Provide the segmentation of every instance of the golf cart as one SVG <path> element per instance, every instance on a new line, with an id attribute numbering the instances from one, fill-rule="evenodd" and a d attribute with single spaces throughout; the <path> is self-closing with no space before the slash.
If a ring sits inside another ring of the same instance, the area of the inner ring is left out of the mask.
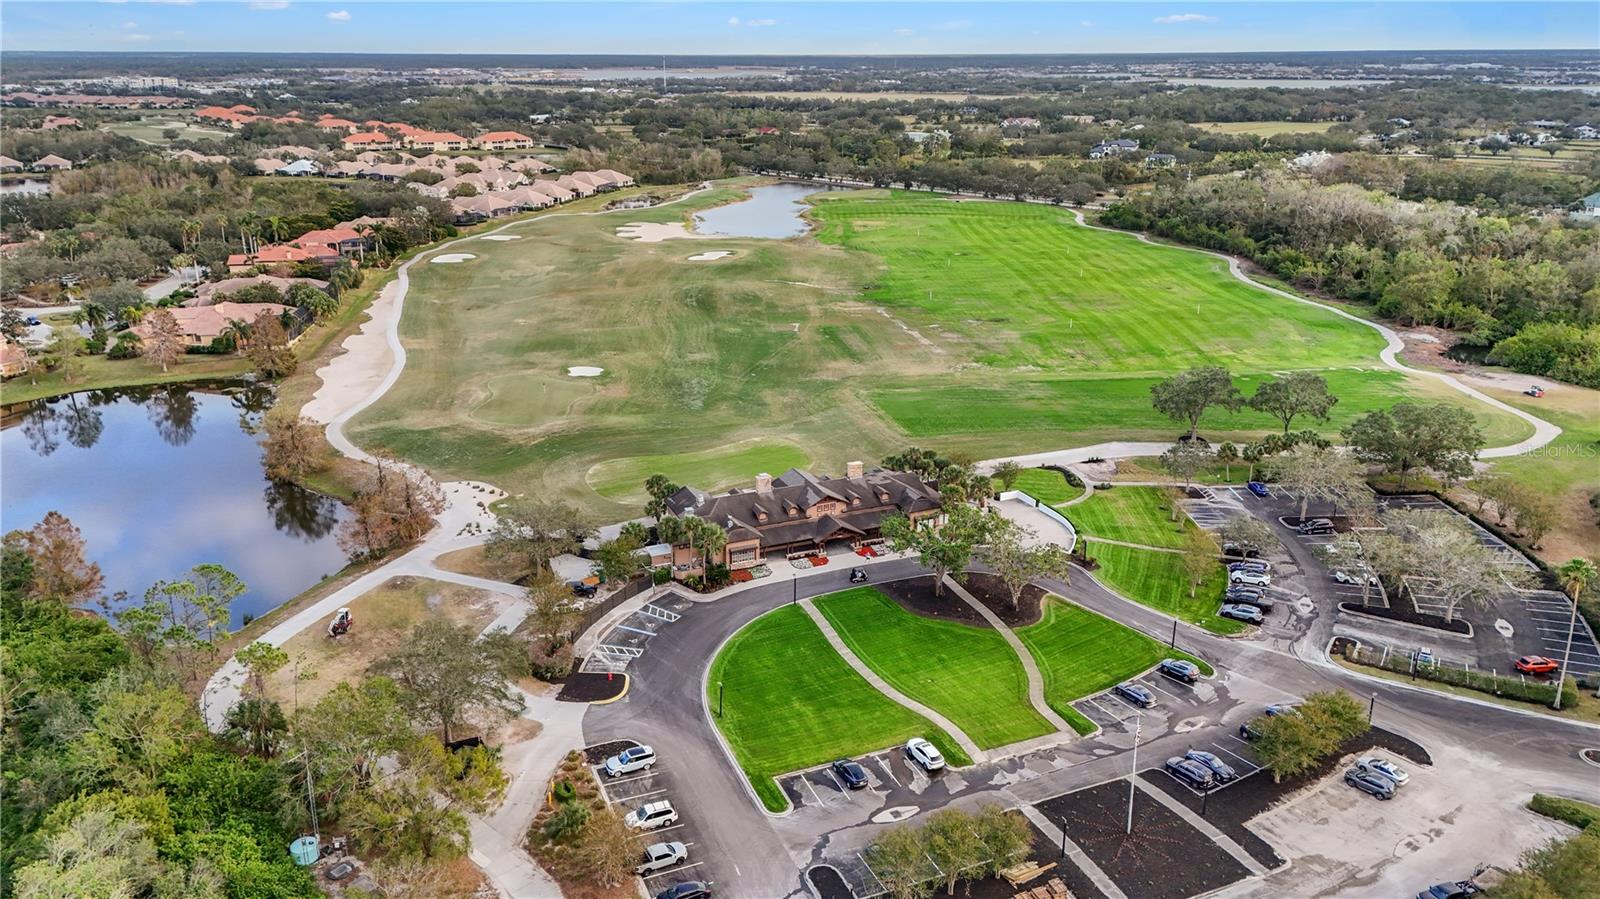
<path id="1" fill-rule="evenodd" d="M 1525 395 L 1536 398 L 1541 398 L 1544 394 L 1544 388 L 1539 385 L 1533 385 L 1523 391 Z"/>
<path id="2" fill-rule="evenodd" d="M 868 576 L 864 568 L 856 567 L 851 570 L 849 577 L 849 582 L 855 584 L 866 583 L 868 580 Z"/>

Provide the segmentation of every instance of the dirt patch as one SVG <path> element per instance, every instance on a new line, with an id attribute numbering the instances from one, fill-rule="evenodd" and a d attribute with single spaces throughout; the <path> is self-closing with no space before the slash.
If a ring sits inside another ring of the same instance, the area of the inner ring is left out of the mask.
<path id="1" fill-rule="evenodd" d="M 946 587 L 942 597 L 934 595 L 934 578 L 929 575 L 884 583 L 876 585 L 877 589 L 893 599 L 908 612 L 929 618 L 953 621 L 980 627 L 989 627 L 988 622 L 973 608 Z"/>
<path id="2" fill-rule="evenodd" d="M 435 566 L 446 571 L 510 583 L 518 583 L 531 572 L 513 560 L 488 558 L 482 545 L 449 552 L 438 556 L 434 561 Z"/>
<path id="3" fill-rule="evenodd" d="M 1011 899 L 1028 896 L 1022 889 L 1030 890 L 1045 886 L 1053 880 L 1060 880 L 1076 899 L 1105 899 L 1104 895 L 1087 875 L 1067 858 L 1061 856 L 1059 845 L 1030 822 L 1030 829 L 1033 839 L 1027 860 L 1040 864 L 1056 864 L 1053 868 L 1036 878 L 1016 887 L 1000 878 L 993 877 L 963 883 L 957 890 L 965 890 L 959 894 L 976 899 Z"/>
<path id="4" fill-rule="evenodd" d="M 1132 834 L 1125 832 L 1128 784 L 1118 779 L 1036 804 L 1053 821 L 1062 822 L 1067 833 L 1102 870 L 1130 897 L 1188 897 L 1220 888 L 1244 879 L 1250 873 L 1241 863 L 1168 808 L 1149 796 L 1135 799 Z"/>
<path id="5" fill-rule="evenodd" d="M 576 673 L 571 675 L 563 682 L 561 690 L 556 697 L 557 701 L 586 703 L 607 701 L 621 696 L 627 689 L 628 679 L 626 674 L 614 675 L 599 673 Z"/>
<path id="6" fill-rule="evenodd" d="M 603 763 L 606 759 L 626 749 L 640 745 L 637 741 L 629 740 L 618 740 L 593 745 L 585 748 L 583 752 L 587 764 L 596 765 Z"/>

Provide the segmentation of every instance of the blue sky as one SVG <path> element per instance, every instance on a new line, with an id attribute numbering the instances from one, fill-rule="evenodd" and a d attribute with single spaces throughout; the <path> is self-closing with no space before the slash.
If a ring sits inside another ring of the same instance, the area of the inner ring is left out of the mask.
<path id="1" fill-rule="evenodd" d="M 909 2 L 630 3 L 454 2 L 307 2 L 303 0 L 123 0 L 119 2 L 7 0 L 0 8 L 0 49 L 81 50 L 469 52 L 546 53 L 555 52 L 773 54 L 777 53 L 874 54 L 1048 52 L 1073 53 L 1118 52 L 1384 49 L 1595 48 L 1600 42 L 1600 3 L 1588 2 L 1391 2 L 1387 3 L 1249 2 Z"/>

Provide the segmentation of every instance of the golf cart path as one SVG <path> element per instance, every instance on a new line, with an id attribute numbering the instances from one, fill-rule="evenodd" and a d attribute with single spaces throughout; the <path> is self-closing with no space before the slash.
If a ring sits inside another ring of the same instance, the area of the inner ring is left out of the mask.
<path id="1" fill-rule="evenodd" d="M 946 731 L 962 748 L 974 762 L 987 760 L 987 754 L 977 746 L 975 742 L 950 720 L 936 711 L 903 694 L 887 682 L 863 662 L 845 643 L 824 615 L 815 607 L 811 598 L 801 598 L 798 603 L 822 632 L 832 648 L 845 662 L 871 685 L 889 699 L 926 718 Z"/>
<path id="2" fill-rule="evenodd" d="M 1012 630 L 996 614 L 948 575 L 944 579 L 947 587 L 983 617 L 1008 643 L 1021 663 L 1026 675 L 1030 702 L 1036 711 L 1054 727 L 1058 733 L 1075 734 L 1071 725 L 1050 707 L 1045 697 L 1042 676 L 1035 659 Z"/>
<path id="3" fill-rule="evenodd" d="M 1087 535 L 1081 536 L 1085 541 L 1150 551 L 1182 555 L 1186 551 L 1182 549 L 1167 547 L 1160 547 Z"/>
<path id="4" fill-rule="evenodd" d="M 1449 374 L 1412 368 L 1398 361 L 1397 356 L 1404 348 L 1404 343 L 1397 332 L 1382 324 L 1360 317 L 1338 307 L 1309 299 L 1255 280 L 1243 272 L 1238 258 L 1214 251 L 1162 243 L 1151 240 L 1148 235 L 1088 224 L 1081 210 L 1072 210 L 1077 224 L 1086 228 L 1131 236 L 1147 244 L 1205 254 L 1227 261 L 1230 272 L 1236 279 L 1252 287 L 1293 301 L 1321 309 L 1376 330 L 1385 338 L 1386 346 L 1379 354 L 1380 360 L 1391 369 L 1410 375 L 1433 378 L 1461 393 L 1523 420 L 1534 427 L 1534 434 L 1519 442 L 1499 447 L 1487 448 L 1479 452 L 1479 458 L 1500 458 L 1520 455 L 1548 445 L 1562 433 L 1561 428 L 1532 414 L 1512 406 L 1462 382 Z"/>

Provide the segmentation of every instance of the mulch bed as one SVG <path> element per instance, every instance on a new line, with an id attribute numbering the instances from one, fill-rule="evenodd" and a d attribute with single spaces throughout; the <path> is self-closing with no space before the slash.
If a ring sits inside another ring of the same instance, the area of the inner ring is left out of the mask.
<path id="1" fill-rule="evenodd" d="M 619 753 L 624 750 L 640 745 L 637 741 L 629 740 L 618 740 L 593 745 L 585 748 L 583 752 L 587 763 L 591 765 L 601 764 L 608 758 Z"/>
<path id="2" fill-rule="evenodd" d="M 809 868 L 806 875 L 819 899 L 853 899 L 854 893 L 840 873 L 830 865 L 817 865 Z"/>
<path id="3" fill-rule="evenodd" d="M 1068 858 L 1061 856 L 1059 845 L 1030 822 L 1033 844 L 1028 859 L 1043 864 L 1055 862 L 1057 867 L 1017 888 L 1001 878 L 987 878 L 976 881 L 963 881 L 957 888 L 957 894 L 975 899 L 1011 899 L 1023 888 L 1032 889 L 1043 885 L 1053 878 L 1059 878 L 1078 899 L 1107 899 L 1090 878 Z M 937 895 L 943 895 L 942 888 Z"/>
<path id="4" fill-rule="evenodd" d="M 1444 617 L 1418 612 L 1409 596 L 1391 595 L 1391 606 L 1365 606 L 1359 603 L 1341 602 L 1338 607 L 1343 612 L 1397 621 L 1465 635 L 1471 635 L 1471 626 L 1461 618 L 1447 621 Z"/>
<path id="5" fill-rule="evenodd" d="M 964 586 L 972 595 L 993 612 L 1008 626 L 1014 628 L 1037 623 L 1042 616 L 1042 601 L 1050 592 L 1031 584 L 1024 589 L 1017 608 L 1012 609 L 1009 590 L 996 575 L 979 572 L 969 572 Z"/>
<path id="6" fill-rule="evenodd" d="M 1128 783 L 1118 780 L 1085 789 L 1036 804 L 1051 820 L 1064 821 L 1066 832 L 1126 895 L 1143 899 L 1182 899 L 1235 883 L 1249 875 L 1249 870 L 1206 836 L 1150 796 L 1135 799 L 1132 834 L 1125 833 Z"/>
<path id="7" fill-rule="evenodd" d="M 1351 754 L 1380 750 L 1418 764 L 1431 764 L 1431 757 L 1423 747 L 1411 740 L 1393 732 L 1375 727 L 1367 733 L 1353 738 L 1313 770 L 1275 784 L 1269 771 L 1261 771 L 1212 794 L 1207 801 L 1206 820 L 1237 842 L 1259 862 L 1273 869 L 1285 863 L 1268 844 L 1249 829 L 1246 823 L 1291 796 L 1334 772 L 1344 757 Z M 1168 794 L 1198 814 L 1201 806 L 1200 798 L 1157 768 L 1141 773 L 1146 782 Z"/>
<path id="8" fill-rule="evenodd" d="M 627 687 L 627 674 L 610 675 L 603 673 L 579 673 L 570 674 L 564 681 L 561 690 L 556 697 L 558 701 L 571 702 L 594 702 L 613 699 L 621 695 Z"/>
<path id="9" fill-rule="evenodd" d="M 942 597 L 935 597 L 933 590 L 934 580 L 930 574 L 918 577 L 876 584 L 877 589 L 892 598 L 908 612 L 930 618 L 955 621 L 980 627 L 989 627 L 987 621 L 974 609 L 947 588 Z"/>

